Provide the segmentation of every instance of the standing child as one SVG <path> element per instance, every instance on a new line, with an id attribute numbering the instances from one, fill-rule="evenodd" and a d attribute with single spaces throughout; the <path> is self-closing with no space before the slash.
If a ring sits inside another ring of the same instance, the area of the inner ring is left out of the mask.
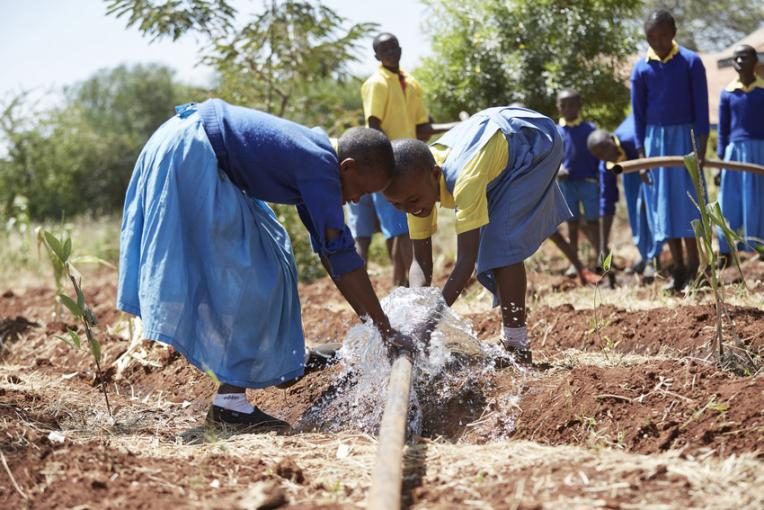
<path id="1" fill-rule="evenodd" d="M 449 131 L 431 147 L 418 140 L 394 140 L 395 168 L 393 180 L 383 193 L 398 208 L 407 212 L 414 253 L 410 276 L 411 286 L 431 285 L 433 265 L 431 237 L 437 229 L 436 201 L 444 207 L 456 209 L 457 259 L 453 270 L 442 290 L 446 304 L 452 305 L 464 289 L 477 265 L 478 280 L 494 294 L 496 303 L 501 304 L 502 322 L 501 342 L 520 362 L 531 363 L 532 357 L 526 330 L 525 296 L 527 283 L 524 262 L 571 214 L 555 180 L 564 149 L 554 121 L 540 114 L 524 108 L 498 107 L 482 111 Z"/>
<path id="2" fill-rule="evenodd" d="M 414 78 L 399 67 L 401 51 L 397 38 L 393 34 L 381 33 L 373 41 L 374 56 L 380 63 L 379 69 L 361 86 L 364 114 L 368 127 L 384 132 L 390 139 L 423 137 L 429 126 L 429 116 L 424 105 L 421 86 Z M 367 261 L 371 237 L 378 224 L 386 240 L 393 265 L 393 285 L 407 285 L 407 270 L 411 262 L 411 247 L 405 214 L 396 210 L 379 192 L 365 198 L 358 204 L 350 204 L 348 208 L 349 216 L 348 220 L 359 251 Z"/>
<path id="3" fill-rule="evenodd" d="M 359 316 L 369 316 L 389 344 L 405 343 L 406 339 L 392 330 L 373 290 L 343 219 L 342 204 L 388 186 L 394 160 L 389 140 L 377 131 L 361 128 L 351 129 L 340 138 L 336 149 L 324 133 L 254 110 L 234 106 L 213 98 L 200 104 L 184 105 L 154 133 L 141 152 L 127 191 L 121 234 L 120 269 L 117 308 L 142 318 L 145 337 L 171 345 L 199 369 L 211 371 L 222 382 L 207 418 L 212 422 L 284 429 L 287 424 L 255 408 L 246 399 L 245 388 L 263 388 L 288 381 L 303 375 L 304 341 L 297 288 L 297 276 L 288 235 L 266 203 L 295 204 L 315 247 L 335 283 Z"/>
<path id="4" fill-rule="evenodd" d="M 605 213 L 605 235 L 609 237 L 609 232 L 612 225 L 615 203 L 618 199 L 616 176 L 610 171 L 616 163 L 639 158 L 636 141 L 633 116 L 629 115 L 613 133 L 599 129 L 592 132 L 587 139 L 587 145 L 591 153 L 600 160 L 601 192 L 601 212 Z M 627 211 L 634 243 L 639 252 L 641 260 L 628 269 L 642 275 L 648 281 L 655 277 L 655 267 L 649 260 L 649 252 L 652 245 L 652 238 L 647 220 L 644 204 L 638 199 L 642 182 L 639 173 L 623 173 L 622 180 Z M 606 247 L 608 243 L 607 237 L 604 243 Z"/>
<path id="5" fill-rule="evenodd" d="M 720 158 L 725 160 L 747 162 L 764 165 L 764 79 L 756 76 L 755 71 L 758 60 L 756 50 L 748 45 L 740 45 L 735 48 L 733 55 L 733 64 L 738 74 L 738 79 L 731 82 L 721 94 L 719 110 L 718 142 L 717 151 Z M 742 229 L 745 248 L 750 249 L 757 245 L 764 245 L 764 176 L 751 173 L 722 170 L 721 178 L 720 204 L 724 215 L 733 230 Z M 730 249 L 724 235 L 718 234 L 721 255 L 728 260 Z"/>
<path id="6" fill-rule="evenodd" d="M 643 24 L 649 48 L 645 59 L 635 63 L 631 78 L 631 99 L 635 122 L 637 149 L 648 157 L 684 155 L 692 151 L 691 130 L 696 135 L 700 161 L 704 159 L 709 128 L 708 93 L 705 70 L 699 56 L 674 42 L 676 31 L 675 20 L 669 11 L 661 9 L 652 12 Z M 696 273 L 699 265 L 697 242 L 690 222 L 700 216 L 687 193 L 695 198 L 694 188 L 688 172 L 683 168 L 659 168 L 650 172 L 651 183 L 643 186 L 650 224 L 655 243 L 653 256 L 658 256 L 661 243 L 668 242 L 673 261 L 672 280 L 664 289 L 679 292 Z"/>
<path id="7" fill-rule="evenodd" d="M 561 115 L 558 128 L 563 141 L 564 153 L 559 175 L 559 186 L 573 215 L 572 219 L 567 222 L 570 244 L 573 250 L 578 254 L 578 228 L 582 211 L 584 217 L 586 233 L 596 252 L 600 252 L 599 235 L 599 179 L 598 160 L 587 150 L 587 136 L 596 129 L 592 123 L 584 121 L 579 116 L 583 99 L 575 89 L 564 89 L 557 95 L 557 107 Z M 573 276 L 577 273 L 572 265 L 566 274 Z"/>

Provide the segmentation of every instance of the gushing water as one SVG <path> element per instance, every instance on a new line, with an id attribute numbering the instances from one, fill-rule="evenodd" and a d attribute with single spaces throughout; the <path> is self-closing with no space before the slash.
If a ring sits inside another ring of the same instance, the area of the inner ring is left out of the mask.
<path id="1" fill-rule="evenodd" d="M 411 335 L 438 310 L 440 319 L 426 346 L 418 338 L 418 351 L 415 360 L 409 419 L 410 434 L 420 434 L 423 428 L 442 433 L 446 430 L 463 428 L 459 420 L 473 420 L 500 407 L 511 407 L 518 398 L 513 395 L 502 399 L 503 403 L 488 399 L 484 394 L 490 377 L 495 370 L 497 361 L 508 362 L 509 358 L 503 349 L 478 341 L 470 326 L 443 303 L 441 292 L 435 288 L 397 288 L 380 302 L 393 327 L 405 334 Z M 374 434 L 378 429 L 384 407 L 391 368 L 391 359 L 379 333 L 373 325 L 366 323 L 354 327 L 347 333 L 339 356 L 344 369 L 334 385 L 334 390 L 314 405 L 305 420 L 309 425 L 328 431 L 354 429 Z M 515 423 L 511 420 L 503 432 L 510 433 Z"/>

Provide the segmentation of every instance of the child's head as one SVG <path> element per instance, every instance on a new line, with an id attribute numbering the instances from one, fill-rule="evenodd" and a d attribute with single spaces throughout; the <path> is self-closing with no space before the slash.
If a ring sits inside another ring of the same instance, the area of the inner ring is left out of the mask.
<path id="1" fill-rule="evenodd" d="M 565 89 L 559 92 L 557 96 L 556 104 L 561 116 L 567 121 L 573 121 L 578 118 L 580 109 L 582 104 L 582 98 L 577 90 L 568 88 L 570 89 Z"/>
<path id="2" fill-rule="evenodd" d="M 395 162 L 391 184 L 383 191 L 386 198 L 397 208 L 415 216 L 425 217 L 430 215 L 439 197 L 440 189 L 440 177 L 441 169 L 436 164 L 428 145 L 421 141 L 412 139 L 400 139 L 392 142 Z"/>
<path id="3" fill-rule="evenodd" d="M 381 33 L 373 39 L 373 48 L 375 53 L 375 57 L 385 68 L 396 69 L 398 68 L 401 55 L 401 49 L 397 38 L 392 33 Z"/>
<path id="4" fill-rule="evenodd" d="M 677 32 L 675 20 L 671 13 L 665 9 L 658 9 L 649 14 L 644 24 L 644 30 L 648 44 L 653 50 L 659 58 L 664 59 L 669 55 L 673 46 L 673 42 Z"/>
<path id="5" fill-rule="evenodd" d="M 618 148 L 611 133 L 605 130 L 597 129 L 590 133 L 587 139 L 587 148 L 597 159 L 607 161 L 614 162 L 618 160 L 619 154 Z"/>
<path id="6" fill-rule="evenodd" d="M 338 156 L 340 164 L 340 173 L 343 201 L 358 202 L 362 195 L 375 192 L 381 191 L 387 187 L 391 180 L 394 164 L 393 152 L 389 139 L 380 131 L 374 129 L 357 127 L 348 130 L 338 139 Z"/>
<path id="7" fill-rule="evenodd" d="M 740 76 L 746 76 L 750 77 L 754 74 L 756 66 L 758 62 L 758 56 L 756 50 L 752 46 L 743 44 L 735 47 L 733 53 L 733 66 Z"/>

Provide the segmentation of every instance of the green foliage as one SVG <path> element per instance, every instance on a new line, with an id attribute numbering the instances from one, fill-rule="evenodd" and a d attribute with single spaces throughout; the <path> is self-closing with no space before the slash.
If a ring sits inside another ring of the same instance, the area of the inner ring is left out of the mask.
<path id="1" fill-rule="evenodd" d="M 712 2 L 700 2 L 696 0 L 646 0 L 642 20 L 646 17 L 649 12 L 658 8 L 666 8 L 670 10 L 675 18 L 678 26 L 677 41 L 682 45 L 691 49 L 706 52 L 719 51 L 734 43 L 759 28 L 764 17 L 764 2 L 745 0 L 719 0 Z"/>
<path id="2" fill-rule="evenodd" d="M 461 110 L 476 111 L 487 107 L 519 102 L 550 116 L 556 116 L 555 97 L 560 88 L 577 87 L 585 98 L 584 115 L 604 125 L 615 125 L 622 120 L 629 101 L 629 93 L 618 73 L 623 71 L 623 60 L 634 52 L 638 32 L 632 20 L 641 13 L 642 2 L 638 0 L 588 0 L 577 2 L 549 0 L 521 0 L 510 2 L 499 0 L 426 0 L 432 12 L 433 55 L 425 59 L 421 68 L 415 73 L 422 82 L 436 118 L 455 118 Z"/>
<path id="3" fill-rule="evenodd" d="M 66 89 L 64 105 L 42 112 L 31 111 L 31 100 L 23 94 L 9 100 L 0 114 L 0 137 L 7 149 L 7 155 L 0 158 L 0 209 L 11 215 L 14 203 L 20 195 L 28 199 L 28 217 L 35 219 L 51 218 L 60 219 L 62 215 L 71 216 L 82 212 L 109 213 L 121 210 L 125 190 L 139 152 L 153 131 L 172 115 L 174 105 L 204 97 L 203 92 L 175 83 L 170 68 L 156 65 L 139 65 L 100 71 L 86 81 Z"/>
<path id="4" fill-rule="evenodd" d="M 89 350 L 94 360 L 96 367 L 96 377 L 100 384 L 110 417 L 112 413 L 105 386 L 101 376 L 102 372 L 100 364 L 102 354 L 100 344 L 94 335 L 93 329 L 96 325 L 96 318 L 89 306 L 85 302 L 84 294 L 82 290 L 80 273 L 73 264 L 71 238 L 67 235 L 60 238 L 45 230 L 41 230 L 38 235 L 47 250 L 48 254 L 57 273 L 57 302 L 61 302 L 84 328 Z M 80 347 L 82 341 L 77 331 L 68 328 L 66 337 L 61 336 L 56 337 L 76 348 Z M 62 276 L 66 276 L 72 284 L 75 294 L 74 299 L 62 291 L 59 280 Z"/>

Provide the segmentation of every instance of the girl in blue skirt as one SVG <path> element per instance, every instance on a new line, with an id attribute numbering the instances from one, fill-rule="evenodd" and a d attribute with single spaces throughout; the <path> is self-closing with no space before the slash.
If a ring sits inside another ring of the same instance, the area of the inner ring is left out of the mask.
<path id="1" fill-rule="evenodd" d="M 520 107 L 499 107 L 483 110 L 449 131 L 430 147 L 418 140 L 393 140 L 396 167 L 392 183 L 383 193 L 398 208 L 407 212 L 414 257 L 409 277 L 411 286 L 430 285 L 433 265 L 431 237 L 437 226 L 436 201 L 443 207 L 456 208 L 457 259 L 453 270 L 442 291 L 446 303 L 450 306 L 463 291 L 476 266 L 479 281 L 494 294 L 496 304 L 501 304 L 503 324 L 500 341 L 517 361 L 530 364 L 532 360 L 527 334 L 525 306 L 526 278 L 524 263 L 557 228 L 572 216 L 556 180 L 563 153 L 563 144 L 555 123 L 539 113 Z"/>
<path id="2" fill-rule="evenodd" d="M 653 157 L 664 156 L 682 156 L 692 152 L 691 131 L 696 135 L 700 161 L 704 159 L 709 126 L 707 81 L 703 64 L 699 56 L 674 42 L 676 31 L 675 21 L 670 12 L 662 9 L 651 12 L 644 25 L 647 41 L 650 47 L 645 58 L 635 64 L 631 78 L 631 100 L 636 132 L 637 147 L 641 156 Z M 652 258 L 657 257 L 664 242 L 668 243 L 673 261 L 672 281 L 666 286 L 666 290 L 679 291 L 696 274 L 699 264 L 697 244 L 691 224 L 692 220 L 699 218 L 699 213 L 687 193 L 696 198 L 694 188 L 688 172 L 683 168 L 659 168 L 650 171 L 641 190 L 654 242 L 648 256 Z"/>
<path id="3" fill-rule="evenodd" d="M 733 64 L 738 74 L 738 79 L 734 80 L 721 94 L 719 110 L 718 144 L 717 151 L 720 158 L 725 160 L 747 162 L 764 165 L 764 80 L 755 74 L 755 69 L 758 62 L 757 52 L 751 45 L 741 45 L 735 48 L 733 55 Z M 764 246 L 764 176 L 751 173 L 722 170 L 721 178 L 720 204 L 724 215 L 733 230 L 742 230 L 745 249 L 751 250 L 756 246 Z M 727 261 L 730 249 L 724 236 L 719 233 L 720 252 Z"/>
<path id="4" fill-rule="evenodd" d="M 304 341 L 297 287 L 297 275 L 288 235 L 266 202 L 295 205 L 316 250 L 335 283 L 358 314 L 372 320 L 390 346 L 407 341 L 392 329 L 373 290 L 344 221 L 342 205 L 388 186 L 393 164 L 392 148 L 386 137 L 377 130 L 358 128 L 345 132 L 335 147 L 324 133 L 254 110 L 230 105 L 221 100 L 215 99 L 176 108 L 177 114 L 156 131 L 141 152 L 126 193 L 121 233 L 118 308 L 142 318 L 145 338 L 168 343 L 199 369 L 212 372 L 221 383 L 207 418 L 214 422 L 283 428 L 287 424 L 255 408 L 246 399 L 245 388 L 263 388 L 299 378 L 304 372 Z"/>

